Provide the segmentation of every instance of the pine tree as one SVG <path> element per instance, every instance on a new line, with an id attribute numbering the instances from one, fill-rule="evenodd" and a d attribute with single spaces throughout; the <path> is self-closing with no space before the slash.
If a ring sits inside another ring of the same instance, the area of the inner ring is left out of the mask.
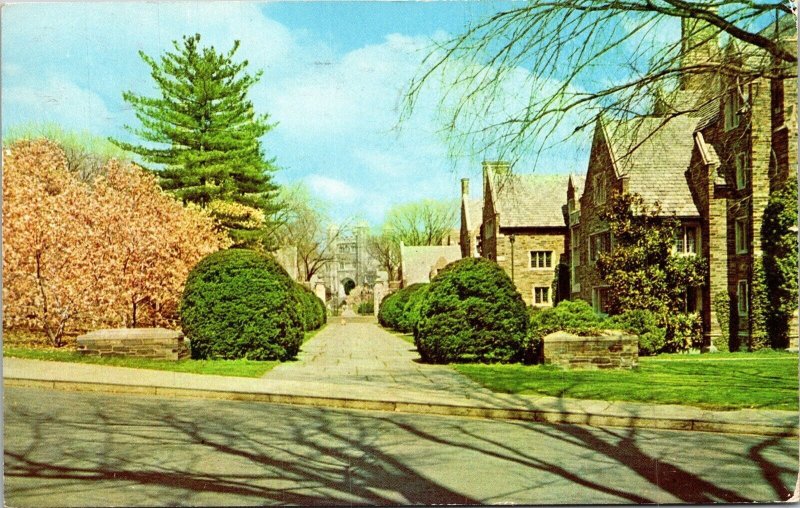
<path id="1" fill-rule="evenodd" d="M 129 91 L 123 93 L 123 99 L 132 106 L 141 124 L 141 128 L 124 127 L 147 144 L 134 144 L 112 139 L 117 145 L 140 156 L 144 161 L 157 166 L 160 185 L 185 203 L 195 203 L 211 212 L 220 228 L 226 229 L 237 245 L 264 245 L 271 227 L 270 218 L 275 213 L 274 194 L 278 188 L 271 178 L 275 169 L 274 160 L 266 159 L 259 139 L 273 128 L 266 115 L 256 115 L 252 104 L 247 98 L 248 91 L 261 77 L 261 71 L 251 74 L 245 73 L 248 61 L 234 62 L 233 58 L 239 46 L 238 40 L 227 53 L 219 53 L 212 47 L 200 48 L 200 35 L 184 36 L 183 43 L 173 41 L 174 51 L 168 51 L 157 60 L 140 51 L 140 56 L 151 69 L 151 76 L 160 91 L 160 97 L 148 97 Z"/>

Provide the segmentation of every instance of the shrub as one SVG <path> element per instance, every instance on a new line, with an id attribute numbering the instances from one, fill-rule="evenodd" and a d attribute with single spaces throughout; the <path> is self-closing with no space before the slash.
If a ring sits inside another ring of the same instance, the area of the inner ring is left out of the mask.
<path id="1" fill-rule="evenodd" d="M 420 316 L 414 331 L 415 343 L 423 361 L 434 363 L 461 362 L 508 362 L 520 360 L 522 346 L 527 334 L 528 320 L 525 304 L 510 279 L 495 262 L 478 258 L 465 258 L 448 265 L 432 280 L 422 301 L 419 311 Z"/>
<path id="2" fill-rule="evenodd" d="M 304 330 L 307 331 L 319 329 L 326 321 L 326 313 L 324 304 L 310 289 L 303 285 L 295 283 L 295 295 L 299 302 L 298 310 L 302 319 Z"/>
<path id="3" fill-rule="evenodd" d="M 712 304 L 720 330 L 720 337 L 718 343 L 714 345 L 721 351 L 731 351 L 729 338 L 730 334 L 731 302 L 731 297 L 727 291 L 722 291 L 714 294 Z"/>
<path id="4" fill-rule="evenodd" d="M 357 308 L 357 313 L 364 315 L 371 315 L 374 311 L 374 302 L 361 302 Z"/>
<path id="5" fill-rule="evenodd" d="M 243 358 L 254 360 L 286 360 L 297 354 L 304 335 L 302 318 L 298 310 L 299 303 L 295 284 L 281 266 L 269 256 L 245 249 L 231 249 L 210 254 L 192 270 L 187 280 L 180 311 L 183 330 L 190 342 L 193 357 L 230 359 Z"/>
<path id="6" fill-rule="evenodd" d="M 392 329 L 401 330 L 401 326 L 405 326 L 403 315 L 409 299 L 420 287 L 426 285 L 419 283 L 405 287 L 390 295 L 384 298 L 380 305 L 378 318 L 381 325 Z"/>
<path id="7" fill-rule="evenodd" d="M 693 313 L 676 313 L 668 317 L 665 347 L 661 350 L 664 352 L 676 352 L 685 351 L 691 348 L 700 348 L 702 345 L 702 321 L 700 315 L 695 312 Z"/>
<path id="8" fill-rule="evenodd" d="M 557 331 L 563 331 L 581 336 L 596 335 L 604 328 L 605 318 L 599 314 L 586 302 L 582 300 L 563 300 L 556 307 L 541 309 L 533 308 L 530 315 L 529 334 L 524 349 L 523 358 L 526 363 L 540 361 L 542 352 L 542 340 L 544 336 Z"/>
<path id="9" fill-rule="evenodd" d="M 639 355 L 653 355 L 660 352 L 666 346 L 666 329 L 660 322 L 656 314 L 647 310 L 638 309 L 625 312 L 619 315 L 614 316 L 606 322 L 605 328 L 616 328 L 638 336 L 639 350 Z"/>
<path id="10" fill-rule="evenodd" d="M 401 332 L 406 333 L 413 333 L 420 317 L 420 309 L 429 288 L 429 284 L 416 284 L 408 287 L 409 293 L 398 319 L 396 329 Z"/>

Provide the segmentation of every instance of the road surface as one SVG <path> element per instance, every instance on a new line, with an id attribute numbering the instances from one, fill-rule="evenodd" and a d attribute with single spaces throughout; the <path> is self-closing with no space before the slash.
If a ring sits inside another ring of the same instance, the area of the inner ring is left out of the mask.
<path id="1" fill-rule="evenodd" d="M 5 501 L 9 507 L 142 505 L 155 506 L 299 504 L 303 505 L 484 503 L 497 504 L 662 503 L 694 503 L 772 501 L 788 498 L 794 489 L 798 463 L 797 439 L 626 429 L 610 429 L 372 412 L 363 412 L 228 401 L 190 400 L 9 388 L 5 392 Z"/>

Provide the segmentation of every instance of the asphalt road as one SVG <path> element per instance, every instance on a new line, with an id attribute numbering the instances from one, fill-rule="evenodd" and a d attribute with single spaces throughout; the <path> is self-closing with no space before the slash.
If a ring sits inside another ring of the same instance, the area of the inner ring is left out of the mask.
<path id="1" fill-rule="evenodd" d="M 303 505 L 487 503 L 492 504 L 692 503 L 774 501 L 788 498 L 794 489 L 798 471 L 798 443 L 796 439 L 628 429 L 611 429 L 355 411 L 225 401 L 189 400 L 8 388 L 5 392 L 5 504 L 12 507 L 141 505 L 154 506 L 299 504 Z"/>

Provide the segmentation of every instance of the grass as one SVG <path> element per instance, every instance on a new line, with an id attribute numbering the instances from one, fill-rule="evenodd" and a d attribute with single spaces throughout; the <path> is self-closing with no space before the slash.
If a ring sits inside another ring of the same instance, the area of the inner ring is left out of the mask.
<path id="1" fill-rule="evenodd" d="M 39 337 L 28 335 L 17 335 L 4 333 L 3 355 L 7 357 L 62 362 L 82 363 L 111 366 L 168 371 L 198 374 L 256 378 L 262 376 L 282 362 L 278 361 L 228 360 L 198 360 L 188 359 L 175 361 L 124 357 L 109 357 L 85 356 L 74 351 L 72 343 L 60 348 L 47 347 L 45 342 Z M 303 343 L 307 342 L 322 329 L 305 333 Z"/>
<path id="2" fill-rule="evenodd" d="M 552 366 L 458 364 L 453 367 L 485 387 L 497 392 L 519 394 L 538 394 L 558 397 L 686 405 L 725 410 L 747 408 L 770 409 L 798 411 L 798 354 L 779 352 L 761 353 L 724 353 L 700 355 L 666 355 L 639 358 L 639 368 L 631 370 L 565 370 Z"/>

